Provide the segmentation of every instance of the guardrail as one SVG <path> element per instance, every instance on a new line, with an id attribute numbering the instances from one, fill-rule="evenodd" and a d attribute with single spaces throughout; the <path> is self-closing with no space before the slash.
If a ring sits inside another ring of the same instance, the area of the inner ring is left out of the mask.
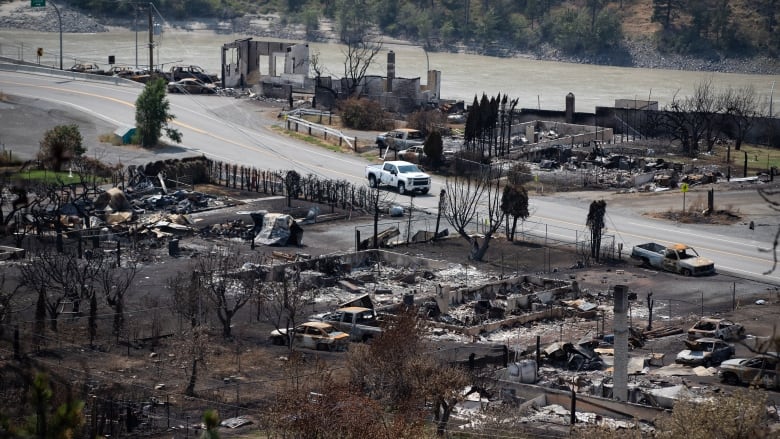
<path id="1" fill-rule="evenodd" d="M 287 111 L 282 114 L 295 117 L 304 116 L 317 116 L 321 118 L 326 117 L 330 118 L 334 115 L 328 111 L 323 111 L 311 109 L 301 108 L 298 108 Z"/>
<path id="2" fill-rule="evenodd" d="M 325 139 L 329 135 L 331 135 L 339 138 L 339 146 L 341 146 L 342 142 L 346 142 L 349 147 L 355 151 L 357 151 L 357 137 L 351 137 L 338 130 L 326 126 L 311 122 L 295 116 L 285 115 L 286 125 L 287 130 L 291 130 L 292 123 L 296 125 L 294 129 L 297 133 L 300 126 L 308 128 L 308 134 L 312 135 L 312 130 L 316 130 L 322 132 Z"/>
<path id="3" fill-rule="evenodd" d="M 115 85 L 123 85 L 141 87 L 145 85 L 128 79 L 115 76 L 100 75 L 75 72 L 47 67 L 25 64 L 21 64 L 0 59 L 0 70 L 5 71 L 62 77 L 73 80 L 92 81 L 111 83 Z"/>

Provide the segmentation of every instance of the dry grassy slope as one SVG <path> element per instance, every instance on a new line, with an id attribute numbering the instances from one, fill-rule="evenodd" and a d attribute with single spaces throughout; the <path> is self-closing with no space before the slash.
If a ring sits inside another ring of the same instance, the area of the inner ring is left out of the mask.
<path id="1" fill-rule="evenodd" d="M 620 1 L 611 1 L 608 6 L 624 16 L 623 29 L 625 35 L 631 38 L 649 37 L 660 29 L 660 25 L 651 21 L 653 4 L 653 0 L 624 0 Z M 761 18 L 749 4 L 749 0 L 730 0 L 729 5 L 732 10 L 732 20 L 738 22 L 742 30 L 748 33 L 752 33 L 764 26 Z M 562 7 L 576 6 L 581 8 L 588 6 L 584 0 L 576 0 L 571 3 L 564 3 Z M 679 18 L 680 21 L 688 21 L 691 17 L 682 11 Z"/>

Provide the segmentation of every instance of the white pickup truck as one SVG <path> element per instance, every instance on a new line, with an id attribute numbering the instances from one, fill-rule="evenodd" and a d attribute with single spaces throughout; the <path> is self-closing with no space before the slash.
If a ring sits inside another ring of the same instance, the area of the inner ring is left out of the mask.
<path id="1" fill-rule="evenodd" d="M 664 246 L 656 243 L 647 243 L 634 246 L 631 255 L 632 258 L 640 260 L 645 265 L 681 274 L 685 276 L 715 274 L 714 262 L 712 260 L 699 256 L 695 249 L 684 244 L 675 244 L 669 247 Z"/>
<path id="2" fill-rule="evenodd" d="M 396 187 L 400 195 L 410 192 L 426 194 L 430 191 L 431 185 L 431 176 L 421 171 L 415 164 L 404 161 L 385 161 L 383 164 L 366 166 L 366 176 L 368 179 L 370 187 L 377 187 L 381 185 Z"/>

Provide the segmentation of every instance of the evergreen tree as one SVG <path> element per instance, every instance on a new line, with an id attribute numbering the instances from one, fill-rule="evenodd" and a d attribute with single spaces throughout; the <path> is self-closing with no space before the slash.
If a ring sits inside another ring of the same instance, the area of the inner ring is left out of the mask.
<path id="1" fill-rule="evenodd" d="M 603 200 L 598 200 L 591 203 L 587 217 L 586 224 L 589 228 L 591 232 L 591 255 L 597 262 L 599 258 L 602 237 L 605 226 L 604 218 L 606 214 L 606 202 Z"/>
<path id="2" fill-rule="evenodd" d="M 182 138 L 181 133 L 177 130 L 168 126 L 168 122 L 174 120 L 175 116 L 169 112 L 170 108 L 170 104 L 166 97 L 166 81 L 162 78 L 158 78 L 147 83 L 144 89 L 136 101 L 136 135 L 139 140 L 141 145 L 145 147 L 151 147 L 157 145 L 163 131 L 172 140 L 177 143 L 181 143 Z"/>

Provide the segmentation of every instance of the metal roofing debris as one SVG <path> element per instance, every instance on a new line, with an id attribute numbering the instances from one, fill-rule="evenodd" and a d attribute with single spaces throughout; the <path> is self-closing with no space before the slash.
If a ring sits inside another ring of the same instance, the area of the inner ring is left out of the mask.
<path id="1" fill-rule="evenodd" d="M 238 416 L 240 417 L 236 417 L 223 420 L 220 424 L 221 426 L 233 429 L 238 428 L 245 425 L 254 424 L 248 417 L 242 416 Z"/>

